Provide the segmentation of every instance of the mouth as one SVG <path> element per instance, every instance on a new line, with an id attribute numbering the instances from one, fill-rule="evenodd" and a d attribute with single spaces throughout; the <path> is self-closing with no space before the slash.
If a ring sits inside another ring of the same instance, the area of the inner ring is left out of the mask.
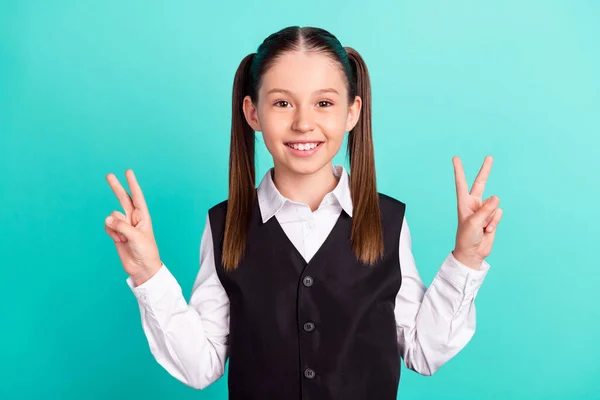
<path id="1" fill-rule="evenodd" d="M 301 142 L 286 142 L 285 145 L 290 148 L 299 151 L 308 151 L 306 152 L 313 150 L 318 147 L 324 142 L 320 141 L 313 141 L 311 142 L 305 141 Z"/>
<path id="2" fill-rule="evenodd" d="M 319 151 L 323 141 L 305 141 L 299 142 L 286 142 L 285 144 L 293 156 L 303 158 L 307 158 L 312 156 Z"/>

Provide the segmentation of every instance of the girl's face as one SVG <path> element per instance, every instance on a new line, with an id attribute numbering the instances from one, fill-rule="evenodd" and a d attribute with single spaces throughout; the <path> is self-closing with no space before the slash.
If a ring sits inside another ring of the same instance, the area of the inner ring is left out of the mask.
<path id="1" fill-rule="evenodd" d="M 344 75 L 332 59 L 322 54 L 295 51 L 284 53 L 264 75 L 258 95 L 258 104 L 254 105 L 248 95 L 244 100 L 243 106 L 246 119 L 253 130 L 262 132 L 265 144 L 274 160 L 275 168 L 303 175 L 311 174 L 330 166 L 333 158 L 339 150 L 343 142 L 344 134 L 354 127 L 358 119 L 362 102 L 358 95 L 350 105 Z"/>

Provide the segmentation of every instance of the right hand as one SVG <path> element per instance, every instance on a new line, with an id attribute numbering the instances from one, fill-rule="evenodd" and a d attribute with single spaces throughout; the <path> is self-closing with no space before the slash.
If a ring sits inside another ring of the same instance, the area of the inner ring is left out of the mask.
<path id="1" fill-rule="evenodd" d="M 140 285 L 154 275 L 162 265 L 154 236 L 149 212 L 140 187 L 132 170 L 128 169 L 125 174 L 131 191 L 131 196 L 127 193 L 114 174 L 109 173 L 106 178 L 126 214 L 114 210 L 105 220 L 105 230 L 114 241 L 119 256 L 125 270 L 133 279 L 136 285 Z"/>

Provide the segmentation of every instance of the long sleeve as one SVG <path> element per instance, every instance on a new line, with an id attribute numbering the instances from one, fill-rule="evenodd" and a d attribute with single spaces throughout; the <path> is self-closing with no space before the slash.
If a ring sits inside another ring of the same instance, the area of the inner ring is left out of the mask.
<path id="1" fill-rule="evenodd" d="M 489 265 L 485 260 L 479 270 L 474 270 L 457 261 L 451 253 L 445 259 L 428 289 L 424 285 L 417 270 L 411 248 L 411 238 L 408 226 L 405 218 L 400 237 L 400 263 L 402 275 L 402 283 L 396 299 L 395 313 L 399 348 L 406 366 L 422 375 L 431 375 L 460 351 L 470 340 L 475 332 L 476 320 L 475 297 L 489 269 Z"/>
<path id="2" fill-rule="evenodd" d="M 182 289 L 164 263 L 157 273 L 141 285 L 136 286 L 131 277 L 127 277 L 127 283 L 137 298 L 141 315 L 143 330 L 147 338 L 150 349 L 157 362 L 173 376 L 188 386 L 198 389 L 203 389 L 219 379 L 223 374 L 228 355 L 229 311 L 229 299 L 216 273 L 210 221 L 207 214 L 205 227 L 202 237 L 200 249 L 200 269 L 194 284 L 189 305 L 182 294 Z"/>

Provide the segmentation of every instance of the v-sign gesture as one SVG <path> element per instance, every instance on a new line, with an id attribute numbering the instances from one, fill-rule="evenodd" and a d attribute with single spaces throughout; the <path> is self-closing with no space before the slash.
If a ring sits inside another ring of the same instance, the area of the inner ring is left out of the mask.
<path id="1" fill-rule="evenodd" d="M 111 173 L 106 178 L 126 214 L 114 210 L 105 221 L 105 230 L 114 241 L 121 261 L 125 270 L 134 280 L 138 286 L 156 273 L 162 264 L 154 236 L 149 212 L 141 189 L 132 170 L 126 170 L 126 176 L 131 192 L 131 197 L 119 182 L 115 175 Z"/>
<path id="2" fill-rule="evenodd" d="M 459 157 L 453 157 L 457 197 L 458 225 L 455 246 L 453 253 L 456 259 L 470 268 L 478 270 L 486 257 L 490 254 L 497 227 L 502 217 L 502 210 L 498 207 L 500 199 L 494 195 L 483 201 L 482 197 L 494 158 L 487 156 L 469 192 L 462 164 Z"/>

